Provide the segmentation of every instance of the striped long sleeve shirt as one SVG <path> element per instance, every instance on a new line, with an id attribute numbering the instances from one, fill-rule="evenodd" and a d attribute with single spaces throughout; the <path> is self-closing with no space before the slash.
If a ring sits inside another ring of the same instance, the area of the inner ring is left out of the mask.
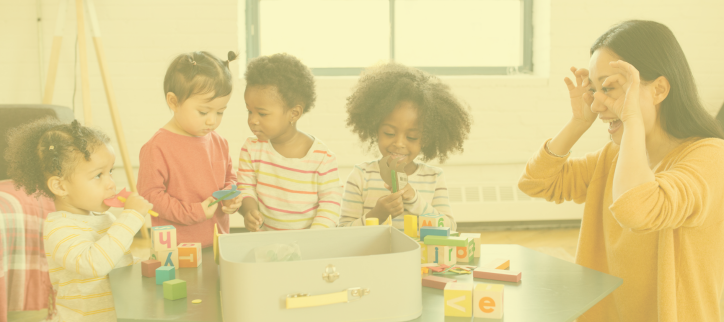
<path id="1" fill-rule="evenodd" d="M 448 197 L 448 193 L 442 170 L 419 162 L 416 172 L 408 176 L 408 183 L 416 190 L 415 199 L 404 202 L 404 214 L 396 217 L 392 220 L 393 227 L 404 229 L 404 215 L 418 216 L 418 226 L 450 227 L 454 230 L 457 229 Z M 366 214 L 373 209 L 380 198 L 391 193 L 385 186 L 384 182 L 380 176 L 378 160 L 357 164 L 350 174 L 345 187 L 342 204 L 342 217 L 340 221 L 340 226 L 359 226 L 364 225 Z"/>
<path id="2" fill-rule="evenodd" d="M 60 211 L 49 214 L 44 225 L 44 244 L 49 267 L 50 278 L 55 296 L 55 312 L 51 321 L 117 321 L 108 275 L 113 268 L 131 265 L 140 260 L 131 256 L 130 247 L 134 236 L 144 223 L 144 217 L 134 210 L 124 210 L 117 219 L 110 213 L 90 215 L 81 215 Z"/>
<path id="3" fill-rule="evenodd" d="M 261 141 L 254 137 L 249 137 L 241 150 L 239 168 L 237 175 L 242 191 L 243 198 L 253 198 L 258 202 L 260 212 L 264 218 L 263 230 L 288 230 L 314 228 L 329 228 L 336 227 L 340 218 L 341 187 L 339 179 L 336 157 L 322 142 L 316 139 L 306 156 L 302 158 L 287 158 L 279 154 L 268 141 Z"/>

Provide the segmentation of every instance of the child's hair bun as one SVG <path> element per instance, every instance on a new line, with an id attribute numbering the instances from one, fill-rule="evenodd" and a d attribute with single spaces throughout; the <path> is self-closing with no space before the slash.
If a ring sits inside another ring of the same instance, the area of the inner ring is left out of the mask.
<path id="1" fill-rule="evenodd" d="M 234 51 L 229 51 L 228 54 L 228 62 L 230 62 L 235 60 L 239 57 L 238 56 Z"/>

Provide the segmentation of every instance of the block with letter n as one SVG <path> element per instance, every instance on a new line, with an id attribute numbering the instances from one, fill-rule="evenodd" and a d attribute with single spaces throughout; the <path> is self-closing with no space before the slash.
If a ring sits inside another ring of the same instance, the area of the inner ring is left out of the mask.
<path id="1" fill-rule="evenodd" d="M 152 242 L 151 251 L 164 251 L 175 250 L 177 247 L 177 242 L 176 229 L 174 226 L 168 225 L 166 226 L 156 226 L 151 228 L 152 237 Z"/>

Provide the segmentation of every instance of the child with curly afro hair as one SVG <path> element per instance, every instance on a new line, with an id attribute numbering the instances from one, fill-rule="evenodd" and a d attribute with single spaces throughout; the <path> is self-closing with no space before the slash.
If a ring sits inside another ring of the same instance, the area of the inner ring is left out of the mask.
<path id="1" fill-rule="evenodd" d="M 442 170 L 414 160 L 419 156 L 422 161 L 437 159 L 443 163 L 451 152 L 463 152 L 463 144 L 470 130 L 471 120 L 467 107 L 452 95 L 449 88 L 436 77 L 419 70 L 394 63 L 371 67 L 363 73 L 351 96 L 347 97 L 348 126 L 364 142 L 368 142 L 371 149 L 376 145 L 385 160 L 394 159 L 405 164 L 404 171 L 408 177 L 408 183 L 392 194 L 390 188 L 381 178 L 379 160 L 357 164 L 349 176 L 343 196 L 341 226 L 354 226 L 365 225 L 367 218 L 377 218 L 380 223 L 392 216 L 392 225 L 398 228 L 404 228 L 404 214 L 418 216 L 418 226 L 443 226 L 457 228 L 449 203 L 447 190 Z"/>
<path id="2" fill-rule="evenodd" d="M 335 155 L 317 138 L 298 129 L 297 121 L 312 108 L 316 99 L 314 79 L 310 70 L 298 59 L 291 55 L 282 53 L 256 58 L 249 63 L 245 76 L 246 84 L 244 98 L 248 112 L 248 126 L 255 136 L 249 137 L 241 150 L 237 176 L 242 188 L 242 203 L 241 212 L 244 217 L 246 227 L 249 231 L 332 228 L 336 227 L 340 216 L 341 189 Z"/>
<path id="3" fill-rule="evenodd" d="M 49 321 L 116 321 L 113 298 L 107 275 L 113 268 L 131 265 L 140 261 L 128 252 L 136 232 L 140 230 L 145 220 L 144 215 L 154 206 L 134 192 L 125 201 L 125 209 L 116 219 L 103 200 L 116 197 L 116 186 L 111 174 L 115 159 L 115 154 L 107 136 L 101 132 L 80 125 L 77 121 L 67 124 L 51 118 L 47 118 L 19 126 L 10 131 L 5 158 L 9 163 L 8 174 L 18 188 L 22 187 L 29 194 L 42 194 L 54 199 L 56 211 L 48 214 L 43 226 L 43 235 L 54 302 L 49 304 Z M 85 312 L 96 312 L 92 317 L 81 314 Z M 83 281 L 83 287 L 78 287 L 77 281 Z"/>

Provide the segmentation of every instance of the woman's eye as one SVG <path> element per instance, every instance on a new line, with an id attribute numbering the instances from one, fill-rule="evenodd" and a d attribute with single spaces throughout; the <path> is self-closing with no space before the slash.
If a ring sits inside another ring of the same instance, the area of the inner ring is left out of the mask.
<path id="1" fill-rule="evenodd" d="M 410 137 L 408 137 L 409 142 L 410 141 L 414 141 L 418 140 L 418 138 Z"/>
<path id="2" fill-rule="evenodd" d="M 610 91 L 614 89 L 609 87 L 604 87 L 603 89 L 602 87 L 602 92 L 604 93 L 608 93 Z"/>
<path id="3" fill-rule="evenodd" d="M 100 178 L 102 175 L 102 173 L 98 173 L 100 174 L 96 175 L 96 178 Z"/>
<path id="4" fill-rule="evenodd" d="M 590 91 L 592 94 L 596 92 L 595 88 L 591 87 L 588 91 Z"/>

